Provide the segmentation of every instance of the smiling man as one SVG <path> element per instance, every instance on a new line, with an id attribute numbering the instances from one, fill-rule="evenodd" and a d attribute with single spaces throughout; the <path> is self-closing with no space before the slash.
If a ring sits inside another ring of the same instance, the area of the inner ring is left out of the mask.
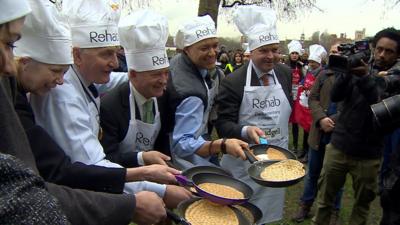
<path id="1" fill-rule="evenodd" d="M 241 32 L 248 37 L 250 53 L 250 62 L 244 65 L 222 81 L 220 91 L 217 99 L 218 113 L 216 127 L 220 137 L 237 138 L 250 142 L 259 144 L 259 137 L 266 137 L 270 144 L 288 148 L 288 122 L 291 111 L 291 104 L 292 100 L 291 93 L 291 72 L 289 67 L 278 62 L 279 58 L 279 39 L 277 35 L 275 26 L 276 18 L 275 12 L 266 8 L 255 6 L 245 6 L 238 8 L 234 15 L 234 21 Z M 247 174 L 247 169 L 250 165 L 248 161 L 243 161 L 224 155 L 221 161 L 221 167 L 229 171 L 236 177 L 252 187 L 255 193 L 249 201 L 257 206 L 264 212 L 259 224 L 263 224 L 278 220 L 282 218 L 285 191 L 281 188 L 266 188 L 255 183 Z"/>
<path id="2" fill-rule="evenodd" d="M 169 147 L 162 143 L 165 139 L 160 131 L 162 126 L 161 119 L 161 112 L 163 108 L 157 98 L 162 96 L 166 87 L 169 70 L 169 62 L 166 53 L 165 45 L 168 37 L 168 23 L 165 17 L 148 10 L 142 10 L 121 19 L 119 26 L 119 31 L 121 38 L 121 43 L 124 48 L 129 72 L 129 82 L 125 83 L 102 98 L 101 107 L 101 124 L 104 130 L 104 137 L 101 141 L 108 159 L 127 167 L 133 166 L 137 156 L 139 164 L 151 164 L 152 160 L 160 164 L 165 164 L 164 160 L 169 160 L 170 157 L 161 153 L 163 152 L 169 155 L 168 151 Z M 156 157 L 142 157 L 144 152 L 149 155 L 158 156 Z M 156 151 L 150 151 L 157 148 L 160 152 Z"/>
<path id="3" fill-rule="evenodd" d="M 215 68 L 218 44 L 218 40 L 216 34 L 215 24 L 209 15 L 206 16 L 196 17 L 187 21 L 179 30 L 176 36 L 176 44 L 184 51 L 171 60 L 170 75 L 167 86 L 168 106 L 168 132 L 170 133 L 171 147 L 171 152 L 174 162 L 183 169 L 203 165 L 218 165 L 216 154 L 220 152 L 227 153 L 245 159 L 241 146 L 248 146 L 245 142 L 235 139 L 209 141 L 208 132 L 208 123 L 211 110 L 213 106 L 215 97 L 218 91 L 221 77 L 218 71 L 213 77 L 209 72 Z"/>

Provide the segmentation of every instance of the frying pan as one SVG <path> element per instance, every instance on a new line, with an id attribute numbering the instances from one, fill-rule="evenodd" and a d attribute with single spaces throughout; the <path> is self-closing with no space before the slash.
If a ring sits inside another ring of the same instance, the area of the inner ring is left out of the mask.
<path id="1" fill-rule="evenodd" d="M 177 208 L 178 209 L 178 213 L 184 217 L 186 211 L 189 206 L 195 202 L 201 200 L 201 198 L 194 198 L 190 199 L 180 203 Z M 239 210 L 233 207 L 231 207 L 234 212 L 236 215 L 239 221 L 239 225 L 251 225 L 251 224 L 244 216 Z"/>
<path id="2" fill-rule="evenodd" d="M 271 187 L 287 187 L 295 184 L 299 182 L 303 179 L 305 175 L 295 179 L 286 181 L 268 181 L 264 180 L 260 177 L 260 173 L 267 167 L 275 163 L 280 162 L 280 160 L 273 160 L 257 161 L 253 154 L 251 154 L 248 150 L 244 150 L 244 152 L 247 158 L 252 165 L 248 168 L 248 173 L 251 179 L 255 181 L 257 183 L 262 186 Z"/>
<path id="3" fill-rule="evenodd" d="M 256 224 L 262 217 L 262 212 L 258 207 L 253 204 L 249 202 L 247 202 L 240 205 L 236 205 L 232 207 L 234 207 L 241 206 L 249 210 L 251 213 L 254 219 L 254 221 L 250 221 L 252 225 L 253 224 Z"/>
<path id="4" fill-rule="evenodd" d="M 253 191 L 250 186 L 232 177 L 218 174 L 208 173 L 199 173 L 192 176 L 192 181 L 188 180 L 185 176 L 181 175 L 177 175 L 175 176 L 178 181 L 181 185 L 186 186 L 195 187 L 198 195 L 211 201 L 218 204 L 225 205 L 241 204 L 247 202 L 253 194 Z M 238 199 L 226 198 L 214 195 L 202 189 L 197 186 L 203 183 L 214 183 L 231 187 L 243 193 L 245 198 Z"/>
<path id="5" fill-rule="evenodd" d="M 229 176 L 233 176 L 228 172 L 219 167 L 209 166 L 196 166 L 191 168 L 190 168 L 183 171 L 182 174 L 184 176 L 191 182 L 192 182 L 192 179 L 193 175 L 200 173 L 212 173 L 224 175 Z M 194 195 L 198 196 L 198 193 L 191 189 L 192 188 L 187 187 L 187 183 L 186 180 L 183 184 L 181 183 L 180 183 L 182 186 L 186 186 L 188 190 L 192 192 Z M 177 166 L 171 162 L 170 161 L 166 161 L 168 166 L 173 168 L 177 169 Z M 178 182 L 179 183 L 179 179 Z"/>
<path id="6" fill-rule="evenodd" d="M 212 166 L 197 166 L 190 168 L 183 171 L 182 170 L 182 174 L 190 180 L 192 179 L 193 175 L 197 174 L 198 173 L 212 173 L 224 175 L 228 176 L 232 176 L 232 174 L 230 172 L 226 171 L 220 167 Z M 178 166 L 176 166 L 173 162 L 169 161 L 166 161 L 166 164 L 170 167 L 175 169 L 180 170 Z"/>
<path id="7" fill-rule="evenodd" d="M 297 156 L 292 152 L 284 148 L 278 146 L 267 144 L 258 144 L 250 146 L 250 149 L 253 150 L 253 154 L 257 156 L 258 155 L 262 154 L 266 154 L 266 150 L 269 148 L 274 148 L 274 149 L 279 151 L 285 155 L 287 159 L 292 159 L 297 160 Z"/>
<path id="8" fill-rule="evenodd" d="M 195 174 L 202 173 L 210 173 L 219 174 L 227 176 L 233 176 L 228 172 L 219 167 L 209 166 L 196 166 L 183 171 L 182 174 L 190 180 L 192 180 L 192 178 Z"/>
<path id="9" fill-rule="evenodd" d="M 168 210 L 166 207 L 167 217 L 173 221 L 174 221 L 175 224 L 187 225 L 191 225 L 192 224 L 187 221 L 187 220 L 180 216 L 175 213 L 169 209 Z"/>

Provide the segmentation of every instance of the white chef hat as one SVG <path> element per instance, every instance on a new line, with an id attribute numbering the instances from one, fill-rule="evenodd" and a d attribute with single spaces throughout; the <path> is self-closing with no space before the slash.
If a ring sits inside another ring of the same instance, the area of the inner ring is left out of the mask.
<path id="1" fill-rule="evenodd" d="M 176 49 L 178 49 L 183 50 L 184 46 L 183 47 L 184 43 L 183 40 L 182 42 L 182 35 L 179 30 L 178 30 L 174 38 L 174 43 L 176 47 Z M 180 39 L 181 39 L 181 40 L 177 40 Z"/>
<path id="2" fill-rule="evenodd" d="M 245 6 L 239 6 L 234 13 L 233 18 L 234 22 L 242 34 L 247 36 L 249 43 L 249 47 L 251 51 L 257 48 L 265 45 L 279 43 L 279 40 L 276 29 L 276 21 L 277 19 L 275 11 L 271 9 L 259 6 L 253 5 L 247 5 Z"/>
<path id="3" fill-rule="evenodd" d="M 327 56 L 327 53 L 323 46 L 316 44 L 309 46 L 310 53 L 308 59 L 316 62 L 320 64 L 321 64 L 322 59 Z"/>
<path id="4" fill-rule="evenodd" d="M 32 8 L 32 13 L 27 16 L 22 31 L 22 36 L 20 40 L 16 42 L 15 55 L 20 57 L 27 56 L 42 63 L 53 64 L 73 64 L 72 50 L 72 46 L 70 30 L 65 21 L 63 21 L 54 4 L 50 3 L 49 1 L 37 0 L 29 0 Z"/>
<path id="5" fill-rule="evenodd" d="M 296 53 L 301 54 L 302 48 L 302 46 L 300 42 L 296 40 L 292 40 L 288 45 L 289 53 L 290 54 L 294 52 L 298 52 Z"/>
<path id="6" fill-rule="evenodd" d="M 107 2 L 107 0 L 69 0 L 67 1 L 63 1 L 62 12 L 68 17 L 68 21 L 71 27 L 72 43 L 74 47 L 85 48 L 91 48 L 115 46 L 119 46 L 118 27 L 118 23 L 120 15 L 119 6 L 112 2 Z"/>
<path id="7" fill-rule="evenodd" d="M 165 46 L 168 38 L 168 25 L 167 18 L 150 10 L 146 9 L 137 11 L 121 19 L 119 23 L 119 33 L 121 41 L 121 45 L 124 47 L 128 68 L 137 71 L 147 71 L 165 68 L 169 66 L 169 64 Z"/>
<path id="8" fill-rule="evenodd" d="M 215 23 L 209 15 L 204 15 L 206 16 L 196 17 L 191 19 L 183 24 L 178 30 L 176 37 L 176 43 L 177 47 L 182 49 L 185 47 L 190 46 L 202 40 L 210 38 L 217 37 L 216 32 Z"/>
<path id="9" fill-rule="evenodd" d="M 2 0 L 1 2 L 0 17 L 0 24 L 6 23 L 22 17 L 26 15 L 31 12 L 31 9 L 29 4 L 27 0 Z"/>

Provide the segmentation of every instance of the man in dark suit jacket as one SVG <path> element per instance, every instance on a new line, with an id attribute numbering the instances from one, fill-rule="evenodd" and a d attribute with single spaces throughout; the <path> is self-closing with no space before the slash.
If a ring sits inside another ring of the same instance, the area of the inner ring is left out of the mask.
<path id="1" fill-rule="evenodd" d="M 101 143 L 106 154 L 106 158 L 123 166 L 127 167 L 136 166 L 137 160 L 137 152 L 120 152 L 119 149 L 120 143 L 123 141 L 127 134 L 131 117 L 130 104 L 129 100 L 130 92 L 129 82 L 127 82 L 113 90 L 102 97 L 101 102 L 100 116 L 101 120 L 101 126 L 103 129 L 103 136 Z M 164 98 L 160 96 L 157 100 L 161 118 L 161 128 L 155 141 L 154 148 L 161 153 L 159 154 L 155 153 L 154 151 L 144 152 L 144 158 L 150 158 L 152 154 L 156 154 L 162 158 L 161 152 L 166 156 L 170 156 L 168 136 L 163 122 L 165 113 Z M 137 120 L 141 120 L 141 114 L 136 113 L 135 116 Z M 138 104 L 135 104 L 135 111 L 139 112 Z M 150 153 L 151 154 L 147 157 L 145 155 Z"/>
<path id="2" fill-rule="evenodd" d="M 119 29 L 119 34 L 121 37 L 121 45 L 124 47 L 127 61 L 129 81 L 106 95 L 101 99 L 100 120 L 104 133 L 101 143 L 106 154 L 106 158 L 125 167 L 131 166 L 133 162 L 138 161 L 140 165 L 159 164 L 166 164 L 165 161 L 170 159 L 168 139 L 165 131 L 161 130 L 162 124 L 161 119 L 163 107 L 158 103 L 161 102 L 157 98 L 162 96 L 166 87 L 168 77 L 169 63 L 166 53 L 165 45 L 168 37 L 168 25 L 165 17 L 153 12 L 149 10 L 143 10 L 121 19 L 125 24 L 121 25 Z M 155 23 L 159 29 L 152 30 Z M 141 35 L 144 38 L 136 38 Z"/>
<path id="3" fill-rule="evenodd" d="M 291 111 L 292 100 L 291 93 L 292 85 L 290 68 L 283 64 L 279 64 L 279 39 L 275 29 L 276 14 L 271 10 L 257 6 L 238 7 L 234 20 L 240 31 L 249 38 L 250 62 L 246 64 L 228 76 L 222 81 L 217 99 L 218 115 L 216 127 L 220 137 L 237 138 L 253 143 L 259 144 L 261 137 L 266 138 L 270 144 L 288 149 L 288 124 Z M 262 210 L 263 216 L 257 223 L 264 224 L 282 219 L 284 206 L 285 188 L 269 188 L 258 185 L 248 175 L 247 170 L 249 163 L 238 160 L 224 154 L 220 163 L 221 167 L 231 172 L 234 176 L 247 184 L 253 189 L 254 193 L 249 201 Z"/>
<path id="4" fill-rule="evenodd" d="M 246 71 L 248 66 L 248 62 L 222 81 L 217 101 L 218 109 L 218 119 L 216 124 L 217 130 L 219 134 L 228 137 L 243 139 L 242 134 L 242 126 L 238 124 L 239 114 L 239 110 L 242 101 L 244 88 L 246 81 Z M 291 96 L 291 78 L 290 69 L 285 65 L 278 63 L 274 64 L 274 69 L 277 79 L 281 84 L 287 98 L 291 105 L 293 104 Z M 260 80 L 258 78 L 254 69 L 252 69 L 251 82 L 251 86 L 261 86 Z M 252 141 L 258 142 L 257 138 Z"/>

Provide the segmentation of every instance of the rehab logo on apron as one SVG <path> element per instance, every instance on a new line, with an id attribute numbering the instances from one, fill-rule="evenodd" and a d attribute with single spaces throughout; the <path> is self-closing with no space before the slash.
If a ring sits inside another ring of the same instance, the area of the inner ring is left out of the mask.
<path id="1" fill-rule="evenodd" d="M 285 148 L 288 148 L 288 123 L 291 112 L 291 107 L 279 81 L 275 85 L 265 86 L 251 86 L 251 74 L 253 63 L 250 61 L 247 69 L 246 82 L 244 89 L 243 98 L 240 107 L 238 124 L 245 126 L 256 126 L 265 131 L 266 137 L 269 143 L 275 145 Z M 221 162 L 221 166 L 230 172 L 237 178 L 249 185 L 253 189 L 254 193 L 250 201 L 263 211 L 263 216 L 257 224 L 263 224 L 278 220 L 282 218 L 285 193 L 285 188 L 269 188 L 261 186 L 254 182 L 247 174 L 247 170 L 250 166 L 249 162 L 238 159 L 228 155 L 223 155 Z"/>
<path id="2" fill-rule="evenodd" d="M 134 96 L 132 88 L 132 84 L 130 83 L 130 94 L 129 98 L 130 106 L 130 115 L 131 117 L 129 123 L 129 127 L 126 135 L 123 141 L 120 143 L 119 150 L 123 152 L 134 151 L 140 152 L 141 151 L 153 150 L 154 146 L 155 140 L 161 128 L 161 121 L 159 112 L 158 107 L 157 99 L 155 97 L 154 99 L 155 115 L 153 124 L 145 123 L 142 121 L 136 119 L 135 103 Z"/>

